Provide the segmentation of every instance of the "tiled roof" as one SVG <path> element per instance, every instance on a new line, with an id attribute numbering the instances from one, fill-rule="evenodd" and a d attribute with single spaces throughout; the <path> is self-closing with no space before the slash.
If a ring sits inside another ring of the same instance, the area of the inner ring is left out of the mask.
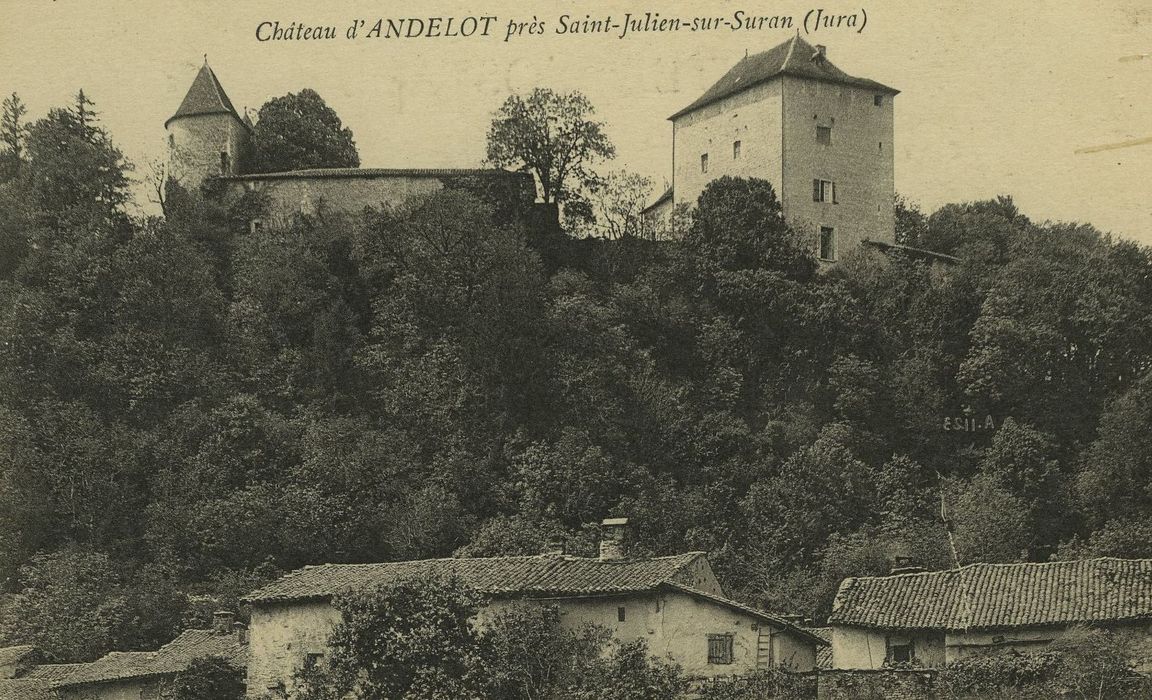
<path id="1" fill-rule="evenodd" d="M 0 679 L 0 700 L 53 700 L 57 697 L 46 682 L 38 680 L 20 678 L 22 679 Z"/>
<path id="2" fill-rule="evenodd" d="M 820 669 L 831 669 L 833 666 L 833 656 L 831 644 L 831 627 L 820 627 L 818 628 L 802 628 L 806 631 L 818 637 L 824 641 L 824 645 L 818 646 L 816 658 L 816 667 Z"/>
<path id="3" fill-rule="evenodd" d="M 668 187 L 662 195 L 645 208 L 642 213 L 646 213 L 656 208 L 663 203 L 672 199 L 673 195 L 673 187 Z"/>
<path id="4" fill-rule="evenodd" d="M 662 587 L 679 591 L 700 598 L 705 599 L 716 604 L 745 613 L 751 616 L 778 626 L 819 646 L 828 645 L 830 641 L 815 634 L 810 630 L 794 625 L 782 617 L 750 607 L 738 602 L 684 585 L 674 581 L 663 583 Z"/>
<path id="5" fill-rule="evenodd" d="M 786 75 L 839 84 L 849 85 L 896 95 L 899 91 L 878 82 L 848 75 L 826 59 L 814 60 L 818 50 L 797 35 L 767 51 L 744 57 L 719 80 L 695 101 L 669 118 L 674 119 L 707 105 L 777 77 Z"/>
<path id="6" fill-rule="evenodd" d="M 555 595 L 621 593 L 651 590 L 675 577 L 704 553 L 694 552 L 675 556 L 614 561 L 550 555 L 482 558 L 456 558 L 369 564 L 328 564 L 300 569 L 249 594 L 244 600 L 257 603 L 309 599 L 324 599 L 340 593 L 409 578 L 431 577 L 458 578 L 466 585 L 486 594 L 551 594 Z"/>
<path id="7" fill-rule="evenodd" d="M 211 68 L 205 63 L 201 68 L 176 112 L 165 122 L 165 126 L 174 119 L 181 117 L 210 114 L 230 114 L 243 123 Z"/>
<path id="8" fill-rule="evenodd" d="M 186 630 L 170 643 L 153 652 L 112 652 L 91 663 L 40 665 L 24 677 L 42 681 L 53 688 L 174 674 L 185 670 L 194 659 L 212 656 L 226 658 L 241 669 L 247 663 L 247 646 L 239 644 L 236 634 L 218 635 L 209 630 Z"/>
<path id="9" fill-rule="evenodd" d="M 252 180 L 332 178 L 380 177 L 487 177 L 531 177 L 530 174 L 499 169 L 457 168 L 324 168 L 268 173 L 258 173 L 229 176 L 220 179 L 245 181 Z"/>
<path id="10" fill-rule="evenodd" d="M 974 564 L 954 570 L 876 577 L 849 578 L 841 583 L 830 619 L 830 624 L 889 629 L 987 630 L 1082 623 L 1098 623 L 1152 618 L 1152 560 L 1097 559 L 1061 562 L 1008 564 Z"/>

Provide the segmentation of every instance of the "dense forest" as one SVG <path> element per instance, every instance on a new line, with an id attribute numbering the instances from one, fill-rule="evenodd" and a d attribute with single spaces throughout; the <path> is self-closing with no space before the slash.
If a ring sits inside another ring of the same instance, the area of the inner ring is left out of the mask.
<path id="1" fill-rule="evenodd" d="M 151 649 L 267 579 L 304 564 L 535 553 L 559 535 L 575 553 L 592 551 L 600 518 L 628 516 L 636 554 L 705 550 L 732 595 L 767 609 L 822 618 L 844 576 L 886 573 L 897 555 L 930 567 L 1088 556 L 1152 557 L 1152 260 L 1147 249 L 1083 225 L 1031 221 L 1007 198 L 944 206 L 929 215 L 898 199 L 898 241 L 958 258 L 954 264 L 918 255 L 861 248 L 824 272 L 784 219 L 770 182 L 718 179 L 701 196 L 678 241 L 657 243 L 632 234 L 594 242 L 524 229 L 463 192 L 446 191 L 358 218 L 302 217 L 289 228 L 249 234 L 243 212 L 176 186 L 162 188 L 164 217 L 129 214 L 131 170 L 83 95 L 25 127 L 18 98 L 9 98 L 0 132 L 0 445 L 0 643 L 36 643 L 60 661 L 89 660 L 110 649 Z"/>

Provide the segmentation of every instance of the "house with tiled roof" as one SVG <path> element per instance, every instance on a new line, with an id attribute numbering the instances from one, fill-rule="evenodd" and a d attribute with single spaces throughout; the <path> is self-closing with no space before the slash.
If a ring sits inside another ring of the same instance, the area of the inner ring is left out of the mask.
<path id="1" fill-rule="evenodd" d="M 328 636 L 341 617 L 331 601 L 342 593 L 365 589 L 395 581 L 428 578 L 452 578 L 488 596 L 490 602 L 477 623 L 507 606 L 545 602 L 559 606 L 564 625 L 577 627 L 590 622 L 608 628 L 620 641 L 645 640 L 651 654 L 678 662 L 688 674 L 701 677 L 740 674 L 774 666 L 803 671 L 814 669 L 816 649 L 827 642 L 781 617 L 728 599 L 703 552 L 660 557 L 633 558 L 625 555 L 625 519 L 610 519 L 605 524 L 598 558 L 574 557 L 557 550 L 543 555 L 440 559 L 368 564 L 329 564 L 302 568 L 245 596 L 251 610 L 248 679 L 249 697 L 290 688 L 295 669 L 326 654 Z"/>
<path id="2" fill-rule="evenodd" d="M 257 174 L 249 167 L 254 125 L 247 113 L 241 117 L 206 59 L 174 114 L 165 122 L 168 144 L 168 177 L 187 191 L 198 191 L 207 180 L 217 184 L 224 202 L 234 202 L 249 194 L 248 201 L 260 203 L 260 210 L 250 218 L 249 227 L 254 230 L 287 224 L 299 215 L 359 215 L 365 208 L 398 207 L 416 196 L 429 194 L 446 188 L 464 190 L 489 202 L 501 217 L 509 219 L 541 216 L 541 208 L 535 206 L 536 188 L 531 174 L 500 169 L 462 168 L 328 168 Z"/>
<path id="3" fill-rule="evenodd" d="M 246 629 L 234 624 L 232 613 L 216 613 L 213 629 L 188 629 L 157 651 L 125 652 L 113 651 L 91 663 L 47 664 L 34 667 L 15 680 L 0 682 L 0 700 L 6 698 L 5 693 L 13 693 L 12 697 L 25 698 L 20 692 L 28 693 L 27 697 L 57 700 L 138 700 L 163 697 L 163 686 L 179 673 L 187 670 L 194 660 L 208 657 L 223 658 L 239 669 L 246 667 L 248 652 Z"/>
<path id="4" fill-rule="evenodd" d="M 788 223 L 810 241 L 814 255 L 829 265 L 866 240 L 895 244 L 894 193 L 894 99 L 899 91 L 876 81 L 849 75 L 830 60 L 825 46 L 813 46 L 798 35 L 766 51 L 745 56 L 698 97 L 669 117 L 672 124 L 672 187 L 645 210 L 646 223 L 659 229 L 680 205 L 693 206 L 708 183 L 723 176 L 766 179 L 773 185 Z"/>
<path id="5" fill-rule="evenodd" d="M 1037 650 L 1077 625 L 1128 630 L 1149 635 L 1152 624 L 1152 560 L 1098 559 L 1041 563 L 974 564 L 947 571 L 911 572 L 887 576 L 850 578 L 841 582 L 829 620 L 835 669 L 871 669 L 898 662 L 933 668 L 977 654 Z"/>

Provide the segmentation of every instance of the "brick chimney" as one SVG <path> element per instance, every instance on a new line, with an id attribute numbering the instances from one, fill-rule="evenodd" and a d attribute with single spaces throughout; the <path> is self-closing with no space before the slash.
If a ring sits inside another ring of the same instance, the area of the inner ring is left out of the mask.
<path id="1" fill-rule="evenodd" d="M 601 538 L 599 549 L 599 561 L 612 561 L 621 560 L 626 557 L 626 535 L 628 518 L 609 518 L 602 521 Z"/>
<path id="2" fill-rule="evenodd" d="M 814 48 L 816 49 L 816 53 L 813 57 L 813 60 L 820 62 L 826 59 L 827 55 L 827 50 L 825 45 L 816 44 Z"/>
<path id="3" fill-rule="evenodd" d="M 230 611 L 218 611 L 213 613 L 213 624 L 212 629 L 214 634 L 222 636 L 231 634 L 232 632 L 235 615 Z"/>

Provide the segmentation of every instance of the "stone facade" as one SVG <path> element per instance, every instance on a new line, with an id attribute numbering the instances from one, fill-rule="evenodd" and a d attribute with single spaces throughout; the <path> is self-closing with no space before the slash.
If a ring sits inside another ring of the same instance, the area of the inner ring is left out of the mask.
<path id="1" fill-rule="evenodd" d="M 865 240 L 893 243 L 895 236 L 894 203 L 894 90 L 875 82 L 849 76 L 828 62 L 823 47 L 813 47 L 797 37 L 769 51 L 742 60 L 696 102 L 669 118 L 673 124 L 673 184 L 670 192 L 645 211 L 647 225 L 653 225 L 683 204 L 693 205 L 709 182 L 724 176 L 767 179 L 774 186 L 788 222 L 811 241 L 813 251 L 822 262 L 833 263 Z"/>
<path id="2" fill-rule="evenodd" d="M 208 177 L 239 175 L 246 160 L 250 146 L 250 129 L 233 115 L 221 114 L 202 114 L 171 119 L 167 126 L 169 154 L 169 176 L 188 191 L 196 191 Z"/>

